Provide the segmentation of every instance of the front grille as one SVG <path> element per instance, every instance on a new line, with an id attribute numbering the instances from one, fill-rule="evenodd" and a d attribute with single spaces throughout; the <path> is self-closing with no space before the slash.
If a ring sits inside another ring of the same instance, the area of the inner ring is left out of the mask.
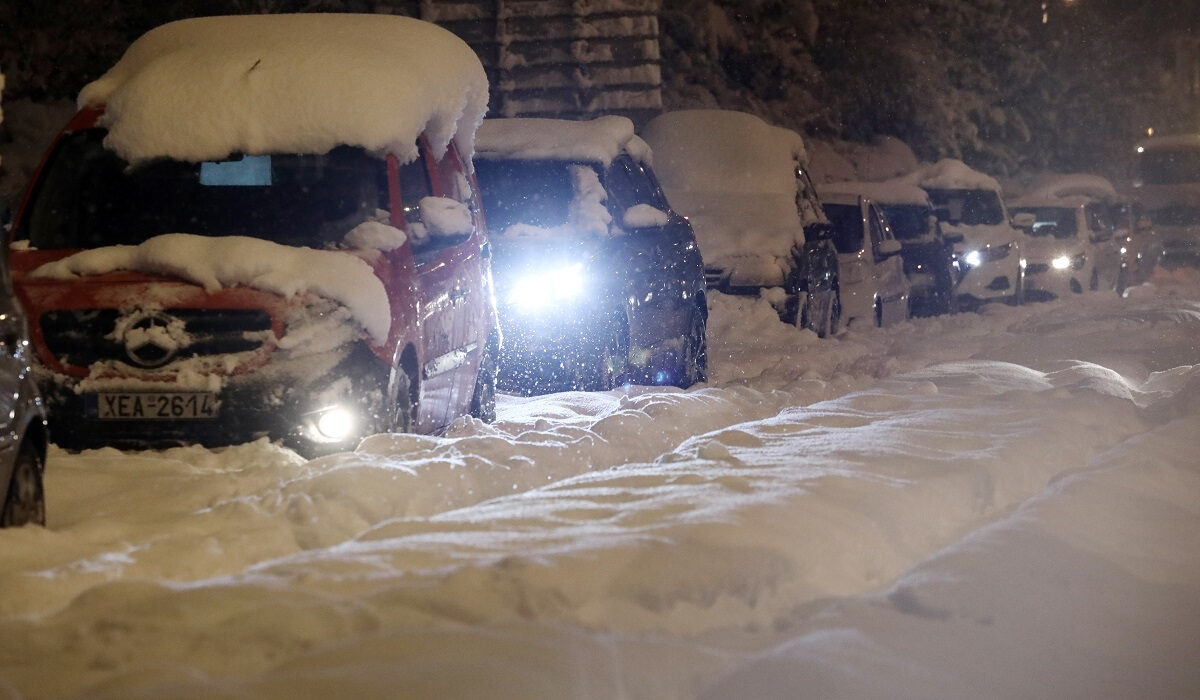
<path id="1" fill-rule="evenodd" d="M 99 361 L 114 360 L 129 363 L 125 343 L 114 333 L 122 316 L 131 313 L 114 309 L 49 310 L 38 320 L 48 350 L 63 364 L 84 367 Z M 173 359 L 247 352 L 260 348 L 273 325 L 269 312 L 253 309 L 164 309 L 161 314 L 181 321 L 189 342 L 174 350 Z"/>

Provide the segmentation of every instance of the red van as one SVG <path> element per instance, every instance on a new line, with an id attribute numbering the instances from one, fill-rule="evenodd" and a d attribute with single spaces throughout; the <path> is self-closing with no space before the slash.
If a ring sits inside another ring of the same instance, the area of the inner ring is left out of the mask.
<path id="1" fill-rule="evenodd" d="M 48 404 L 53 442 L 67 448 L 102 446 L 136 449 L 195 443 L 218 447 L 268 437 L 310 455 L 353 447 L 361 436 L 382 431 L 434 432 L 468 412 L 488 420 L 494 411 L 495 355 L 499 344 L 486 236 L 468 150 L 485 106 L 486 80 L 470 48 L 441 29 L 410 18 L 342 15 L 275 15 L 188 19 L 156 29 L 135 43 L 113 70 L 80 96 L 84 107 L 61 134 L 32 182 L 11 227 L 9 256 L 17 295 L 28 314 L 39 385 Z M 454 75 L 428 75 L 447 96 L 447 104 L 406 108 L 430 93 L 384 97 L 416 117 L 399 121 L 380 148 L 377 120 L 354 120 L 353 100 L 379 102 L 380 83 L 389 71 L 408 75 L 397 90 L 422 84 L 391 46 L 414 46 L 443 55 Z M 203 85 L 207 67 L 222 81 L 232 60 L 264 73 L 258 86 L 233 73 L 232 87 L 195 89 L 181 97 L 144 80 L 170 82 L 170 53 L 189 49 L 186 80 Z M 266 127 L 247 148 L 245 124 L 233 124 L 228 142 L 207 133 L 227 109 L 241 101 L 237 89 L 247 90 Z M 359 63 L 373 45 L 389 55 L 386 65 L 355 65 L 365 86 L 347 91 L 341 50 Z M 295 58 L 315 52 L 324 56 L 325 73 Z M 443 88 L 450 78 L 465 82 L 457 96 Z M 458 130 L 446 129 L 446 113 L 460 117 Z M 333 104 L 320 90 L 332 90 L 341 104 Z"/>

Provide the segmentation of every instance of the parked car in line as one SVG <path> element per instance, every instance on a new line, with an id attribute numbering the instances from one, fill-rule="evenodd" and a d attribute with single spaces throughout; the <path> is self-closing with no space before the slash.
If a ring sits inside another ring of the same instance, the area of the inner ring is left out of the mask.
<path id="1" fill-rule="evenodd" d="M 1151 136 L 1136 143 L 1131 194 L 1144 206 L 1162 249 L 1161 264 L 1166 267 L 1195 266 L 1200 265 L 1200 133 Z"/>
<path id="2" fill-rule="evenodd" d="M 925 190 L 938 217 L 944 236 L 953 242 L 957 276 L 954 290 L 956 307 L 960 310 L 976 308 L 983 303 L 999 301 L 1016 306 L 1023 302 L 1024 260 L 1020 248 L 1021 230 L 1012 225 L 1002 198 L 1002 189 L 998 181 L 956 159 L 943 159 L 935 163 L 924 166 L 904 178 Z"/>
<path id="3" fill-rule="evenodd" d="M 911 316 L 910 303 L 911 284 L 905 274 L 900 254 L 903 246 L 895 238 L 881 210 L 867 197 L 843 193 L 823 193 L 821 197 L 824 210 L 833 227 L 833 241 L 839 256 L 840 295 L 842 304 L 842 317 L 848 325 L 870 324 L 884 326 L 907 320 Z"/>
<path id="4" fill-rule="evenodd" d="M 831 228 L 808 172 L 808 161 L 802 137 L 794 131 L 770 125 L 752 114 L 724 110 L 682 110 L 663 114 L 651 120 L 641 132 L 654 151 L 654 164 L 669 199 L 692 223 L 704 260 L 708 288 L 731 294 L 766 294 L 774 300 L 782 320 L 810 329 L 822 337 L 836 334 L 840 323 L 841 307 L 837 252 L 831 239 Z"/>
<path id="5" fill-rule="evenodd" d="M 493 246 L 492 262 L 503 341 L 499 359 L 500 388 L 526 395 L 565 390 L 607 390 L 624 383 L 687 386 L 707 380 L 707 303 L 702 259 L 689 223 L 671 208 L 650 168 L 650 151 L 627 117 L 608 116 L 586 121 L 529 118 L 485 120 L 477 135 L 475 166 Z"/>
<path id="6" fill-rule="evenodd" d="M 1114 228 L 1111 216 L 1111 203 L 1117 196 L 1111 184 L 1098 176 L 1078 174 L 1048 177 L 1036 182 L 1031 190 L 1008 204 L 1014 222 L 1026 231 L 1026 296 L 1032 300 L 1046 300 L 1091 290 L 1116 290 L 1121 263 L 1119 248 L 1114 241 Z"/>
<path id="7" fill-rule="evenodd" d="M 494 402 L 494 379 L 488 370 L 498 342 L 483 223 L 469 160 L 476 127 L 486 109 L 487 76 L 467 44 L 431 23 L 396 16 L 307 14 L 196 18 L 163 25 L 138 39 L 115 66 L 80 94 L 82 109 L 54 143 L 11 226 L 10 254 L 16 293 L 29 315 L 37 376 L 49 408 L 53 441 L 69 449 L 106 445 L 137 450 L 189 443 L 224 445 L 269 437 L 310 455 L 353 447 L 362 435 L 385 430 L 434 432 L 467 412 L 488 418 Z"/>
<path id="8" fill-rule="evenodd" d="M 0 527 L 20 526 L 30 524 L 45 525 L 44 473 L 48 444 L 46 412 L 30 367 L 30 349 L 25 315 L 13 292 L 11 277 L 7 265 L 0 265 L 0 484 L 5 486 L 3 504 L 0 508 Z"/>
<path id="9" fill-rule="evenodd" d="M 910 308 L 913 316 L 929 316 L 948 313 L 953 310 L 955 273 L 952 242 L 944 236 L 928 196 L 924 190 L 898 179 L 881 182 L 839 182 L 822 185 L 822 192 L 827 195 L 867 196 L 882 210 L 895 239 L 901 243 L 901 256 L 905 274 L 910 284 Z"/>
<path id="10" fill-rule="evenodd" d="M 1129 287 L 1145 283 L 1163 258 L 1163 243 L 1140 201 L 1129 197 L 1120 196 L 1111 203 L 1110 213 L 1114 226 L 1114 239 L 1121 255 L 1121 265 L 1116 287 L 1117 293 L 1123 295 Z"/>

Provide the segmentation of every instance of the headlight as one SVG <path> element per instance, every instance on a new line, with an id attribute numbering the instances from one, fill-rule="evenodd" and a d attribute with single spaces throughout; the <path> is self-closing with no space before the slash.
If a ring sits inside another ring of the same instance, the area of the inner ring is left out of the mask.
<path id="1" fill-rule="evenodd" d="M 320 412 L 316 418 L 315 423 L 316 430 L 320 438 L 332 442 L 342 441 L 352 436 L 357 428 L 357 422 L 355 414 L 351 411 L 341 406 L 333 406 Z"/>
<path id="2" fill-rule="evenodd" d="M 1069 256 L 1063 255 L 1054 258 L 1051 262 L 1052 267 L 1057 270 L 1065 270 L 1070 266 L 1071 260 Z"/>
<path id="3" fill-rule="evenodd" d="M 547 272 L 528 275 L 517 280 L 509 293 L 508 302 L 523 312 L 534 313 L 553 305 L 568 303 L 581 295 L 585 286 L 584 282 L 583 267 L 581 263 L 574 264 Z"/>
<path id="4" fill-rule="evenodd" d="M 982 261 L 982 257 L 979 250 L 972 250 L 965 254 L 963 259 L 966 264 L 972 267 L 980 265 Z"/>

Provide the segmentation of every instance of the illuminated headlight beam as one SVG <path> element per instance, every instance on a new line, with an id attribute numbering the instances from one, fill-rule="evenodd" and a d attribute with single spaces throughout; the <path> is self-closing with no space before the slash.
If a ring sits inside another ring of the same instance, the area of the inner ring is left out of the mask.
<path id="1" fill-rule="evenodd" d="M 964 262 L 971 267 L 975 267 L 980 265 L 982 261 L 982 257 L 980 251 L 976 250 L 972 250 L 964 255 Z"/>
<path id="2" fill-rule="evenodd" d="M 1065 255 L 1061 255 L 1054 258 L 1051 262 L 1052 267 L 1057 270 L 1066 270 L 1071 264 L 1071 258 Z"/>
<path id="3" fill-rule="evenodd" d="M 571 265 L 543 273 L 531 274 L 518 279 L 509 293 L 508 302 L 519 310 L 526 312 L 537 312 L 551 305 L 569 302 L 580 296 L 584 290 L 584 282 L 583 267 L 581 263 Z"/>

